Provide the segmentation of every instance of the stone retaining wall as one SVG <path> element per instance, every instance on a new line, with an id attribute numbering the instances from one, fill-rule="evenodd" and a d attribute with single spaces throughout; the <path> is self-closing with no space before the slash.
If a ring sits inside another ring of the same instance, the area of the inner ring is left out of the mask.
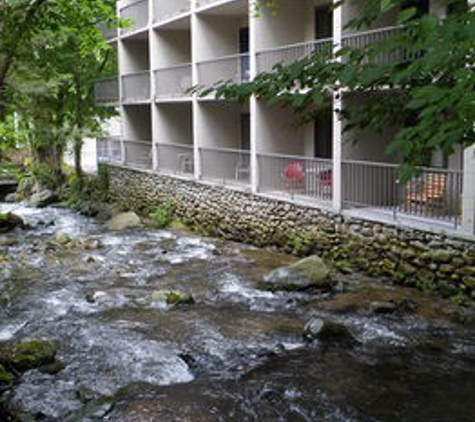
<path id="1" fill-rule="evenodd" d="M 192 228 L 204 234 L 261 246 L 276 246 L 285 251 L 301 255 L 318 254 L 326 258 L 343 271 L 363 271 L 375 276 L 388 277 L 397 282 L 434 290 L 448 296 L 475 298 L 475 242 L 452 239 L 445 236 L 343 217 L 329 212 L 265 198 L 247 193 L 146 172 L 108 165 L 110 198 L 138 212 L 149 212 L 163 202 L 174 203 L 176 217 Z"/>

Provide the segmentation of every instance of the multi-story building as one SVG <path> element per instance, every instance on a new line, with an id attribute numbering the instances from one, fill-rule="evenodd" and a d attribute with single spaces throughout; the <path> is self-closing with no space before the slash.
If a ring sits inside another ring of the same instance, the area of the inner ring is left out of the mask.
<path id="1" fill-rule="evenodd" d="M 378 136 L 344 131 L 338 112 L 342 107 L 367 100 L 363 96 L 350 93 L 334 93 L 333 109 L 320 113 L 310 125 L 297 126 L 293 110 L 252 98 L 245 104 L 191 94 L 189 89 L 196 85 L 209 85 L 223 80 L 247 81 L 259 73 L 270 70 L 277 63 L 290 63 L 327 45 L 360 45 L 389 36 L 399 30 L 395 16 L 376 21 L 370 29 L 355 32 L 345 29 L 346 23 L 359 13 L 357 0 L 346 1 L 344 6 L 332 9 L 332 0 L 278 0 L 278 14 L 266 9 L 255 15 L 253 0 L 120 0 L 117 5 L 118 16 L 130 19 L 131 27 L 103 32 L 119 55 L 119 78 L 97 82 L 96 91 L 99 102 L 119 107 L 122 121 L 122 137 L 105 141 L 100 155 L 105 159 L 112 159 L 125 166 L 193 179 L 198 183 L 210 183 L 332 210 L 370 219 L 397 219 L 402 222 L 474 232 L 475 196 L 475 152 L 473 148 L 465 151 L 459 150 L 450 157 L 434 152 L 429 166 L 410 182 L 403 184 L 398 181 L 399 157 L 386 155 L 385 150 L 396 128 L 389 128 Z M 445 11 L 438 0 L 418 2 L 421 13 L 433 13 L 443 17 Z M 394 54 L 389 54 L 380 60 L 395 60 Z"/>

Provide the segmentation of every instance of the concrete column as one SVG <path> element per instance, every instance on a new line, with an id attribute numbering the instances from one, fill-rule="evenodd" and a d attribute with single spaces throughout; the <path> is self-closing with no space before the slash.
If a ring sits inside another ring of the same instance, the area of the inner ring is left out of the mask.
<path id="1" fill-rule="evenodd" d="M 257 154 L 257 144 L 258 140 L 257 138 L 258 134 L 257 129 L 257 99 L 253 96 L 250 100 L 250 126 L 251 136 L 250 147 L 251 159 L 250 163 L 251 167 L 251 189 L 253 193 L 257 193 L 259 188 L 259 178 Z M 250 61 L 250 76 L 252 80 L 257 74 L 257 62 L 256 51 L 257 43 L 256 43 L 258 19 L 254 14 L 253 9 L 254 7 L 253 0 L 249 0 L 249 19 L 250 43 L 249 47 Z"/>
<path id="2" fill-rule="evenodd" d="M 156 59 L 155 55 L 156 51 L 156 39 L 154 35 L 154 30 L 152 29 L 154 12 L 155 2 L 154 0 L 149 0 L 149 27 L 148 31 L 149 43 L 150 82 L 150 87 L 151 91 L 150 93 L 151 103 L 150 107 L 152 130 L 151 136 L 152 148 L 152 167 L 154 171 L 158 171 L 158 161 L 156 144 L 159 140 L 155 138 L 159 135 L 156 129 L 156 123 L 157 115 L 155 107 L 155 94 L 156 90 L 155 83 L 154 70 L 156 66 Z"/>
<path id="3" fill-rule="evenodd" d="M 123 90 L 122 83 L 122 74 L 124 63 L 124 58 L 123 43 L 121 39 L 121 29 L 118 30 L 117 47 L 118 71 L 119 105 L 120 123 L 121 154 L 121 164 L 125 165 L 126 161 L 125 152 L 124 138 L 125 130 L 124 126 L 125 122 L 125 116 L 124 107 L 122 104 L 122 94 Z M 116 12 L 118 17 L 121 18 L 120 9 L 120 2 L 118 2 L 116 6 L 117 7 Z"/>
<path id="4" fill-rule="evenodd" d="M 464 177 L 462 199 L 462 225 L 463 229 L 475 235 L 475 146 L 471 146 L 464 151 Z"/>
<path id="5" fill-rule="evenodd" d="M 341 212 L 342 206 L 342 132 L 343 128 L 339 113 L 342 107 L 342 94 L 339 90 L 334 92 L 333 97 L 333 210 L 338 213 Z M 335 52 L 341 48 L 342 30 L 342 6 L 340 5 L 333 11 L 333 23 L 334 31 L 333 35 L 334 47 Z M 338 0 L 333 0 L 334 3 L 338 3 Z"/>
<path id="6" fill-rule="evenodd" d="M 198 99 L 198 95 L 194 93 L 192 101 L 193 138 L 194 156 L 194 176 L 197 181 L 201 178 L 201 163 L 199 150 L 200 144 L 200 137 L 198 136 L 199 132 L 200 118 Z M 195 11 L 196 1 L 193 0 L 192 4 L 191 27 L 191 51 L 192 73 L 192 85 L 195 86 L 198 84 L 198 69 L 197 65 L 198 51 L 197 37 L 196 36 L 198 29 L 198 17 Z"/>

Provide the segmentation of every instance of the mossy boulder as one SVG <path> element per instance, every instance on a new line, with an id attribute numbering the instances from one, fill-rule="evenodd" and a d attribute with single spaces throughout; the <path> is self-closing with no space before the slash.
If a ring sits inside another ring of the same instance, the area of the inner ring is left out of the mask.
<path id="1" fill-rule="evenodd" d="M 265 290 L 277 291 L 282 290 L 286 291 L 303 290 L 312 288 L 324 290 L 330 290 L 332 286 L 332 282 L 329 276 L 329 269 L 321 258 L 315 256 L 311 256 L 288 266 L 279 268 L 264 276 L 262 286 Z"/>
<path id="2" fill-rule="evenodd" d="M 11 376 L 6 370 L 4 366 L 0 364 L 0 387 L 6 385 L 10 384 L 12 382 L 12 378 Z"/>
<path id="3" fill-rule="evenodd" d="M 0 213 L 0 233 L 6 233 L 12 231 L 17 228 L 24 228 L 25 226 L 23 219 L 17 215 L 12 213 L 5 213 L 7 214 Z"/>
<path id="4" fill-rule="evenodd" d="M 6 366 L 11 367 L 16 370 L 21 372 L 42 367 L 42 366 L 51 364 L 55 362 L 57 351 L 57 346 L 54 342 L 41 340 L 32 340 L 15 344 L 7 350 L 3 359 L 5 362 Z"/>
<path id="5" fill-rule="evenodd" d="M 121 231 L 130 228 L 136 228 L 142 226 L 142 222 L 140 218 L 136 213 L 132 212 L 122 213 L 117 215 L 111 219 L 106 223 L 106 228 L 110 231 Z"/>
<path id="6" fill-rule="evenodd" d="M 154 302 L 162 302 L 167 304 L 171 306 L 176 305 L 180 305 L 193 304 L 194 300 L 193 296 L 189 293 L 184 292 L 176 290 L 161 290 L 153 293 L 150 299 Z"/>

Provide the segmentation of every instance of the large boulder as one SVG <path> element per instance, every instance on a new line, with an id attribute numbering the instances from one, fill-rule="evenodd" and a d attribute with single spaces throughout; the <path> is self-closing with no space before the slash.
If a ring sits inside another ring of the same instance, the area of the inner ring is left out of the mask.
<path id="1" fill-rule="evenodd" d="M 29 205 L 34 208 L 42 208 L 47 206 L 57 201 L 58 199 L 56 195 L 51 191 L 48 189 L 44 189 L 37 193 L 35 193 L 30 197 L 29 201 Z"/>
<path id="2" fill-rule="evenodd" d="M 57 352 L 57 346 L 54 342 L 41 340 L 32 340 L 14 344 L 9 347 L 0 358 L 6 366 L 21 372 L 37 368 L 54 363 Z"/>
<path id="3" fill-rule="evenodd" d="M 22 228 L 26 227 L 25 226 L 23 219 L 15 214 L 11 213 L 6 213 L 8 214 L 0 214 L 0 233 L 6 233 L 11 231 L 18 227 Z"/>
<path id="4" fill-rule="evenodd" d="M 141 227 L 142 223 L 139 216 L 133 212 L 122 213 L 117 215 L 111 219 L 106 223 L 106 228 L 110 231 L 119 231 L 131 228 Z"/>
<path id="5" fill-rule="evenodd" d="M 263 281 L 263 287 L 268 290 L 277 291 L 282 290 L 286 291 L 303 290 L 312 288 L 324 290 L 331 290 L 332 283 L 329 277 L 329 269 L 321 258 L 315 256 L 311 256 L 288 266 L 279 268 L 264 276 Z"/>

